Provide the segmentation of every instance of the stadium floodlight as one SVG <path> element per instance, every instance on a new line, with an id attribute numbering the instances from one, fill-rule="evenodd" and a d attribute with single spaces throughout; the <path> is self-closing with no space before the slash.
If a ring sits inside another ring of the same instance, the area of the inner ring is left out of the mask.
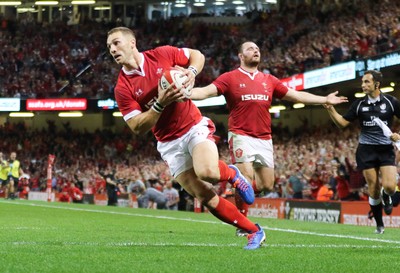
<path id="1" fill-rule="evenodd" d="M 20 1 L 1 1 L 0 4 L 0 6 L 17 6 L 22 4 L 22 2 Z"/>
<path id="2" fill-rule="evenodd" d="M 30 112 L 11 112 L 10 114 L 9 112 L 9 117 L 34 117 L 34 113 Z"/>
<path id="3" fill-rule="evenodd" d="M 28 12 L 35 13 L 39 11 L 34 8 L 17 8 L 17 13 L 24 13 Z"/>
<path id="4" fill-rule="evenodd" d="M 205 0 L 194 0 L 193 6 L 202 7 L 200 6 L 205 6 Z"/>
<path id="5" fill-rule="evenodd" d="M 276 106 L 271 106 L 269 110 L 270 113 L 278 113 L 283 110 L 286 110 L 286 106 L 282 105 L 274 105 Z"/>
<path id="6" fill-rule="evenodd" d="M 89 5 L 94 4 L 97 2 L 94 0 L 75 0 L 71 1 L 71 4 L 74 5 Z"/>
<path id="7" fill-rule="evenodd" d="M 99 7 L 95 7 L 94 10 L 109 10 L 112 8 L 109 6 L 103 6 Z"/>
<path id="8" fill-rule="evenodd" d="M 365 96 L 365 93 L 362 93 L 358 92 L 353 95 L 357 98 L 361 98 Z"/>
<path id="9" fill-rule="evenodd" d="M 285 110 L 286 108 L 286 106 L 282 105 L 278 105 L 270 107 L 278 110 Z"/>
<path id="10" fill-rule="evenodd" d="M 113 112 L 113 116 L 116 117 L 122 117 L 122 113 L 120 112 Z"/>
<path id="11" fill-rule="evenodd" d="M 293 108 L 296 109 L 304 108 L 305 106 L 305 104 L 301 103 L 295 103 L 294 105 L 293 103 Z"/>
<path id="12" fill-rule="evenodd" d="M 60 117 L 81 117 L 83 116 L 82 112 L 61 112 L 57 115 Z"/>
<path id="13" fill-rule="evenodd" d="M 37 1 L 36 0 L 35 5 L 40 6 L 38 5 L 43 5 L 47 6 L 52 5 L 57 5 L 60 3 L 57 1 Z"/>
<path id="14" fill-rule="evenodd" d="M 387 86 L 387 87 L 380 88 L 380 90 L 384 93 L 393 92 L 394 90 L 395 89 L 391 86 Z"/>
<path id="15" fill-rule="evenodd" d="M 381 92 L 384 93 L 393 92 L 394 90 L 394 88 L 390 86 L 386 87 L 384 87 L 380 88 Z M 356 92 L 354 96 L 357 98 L 361 98 L 365 96 L 365 93 L 358 92 L 357 94 Z"/>

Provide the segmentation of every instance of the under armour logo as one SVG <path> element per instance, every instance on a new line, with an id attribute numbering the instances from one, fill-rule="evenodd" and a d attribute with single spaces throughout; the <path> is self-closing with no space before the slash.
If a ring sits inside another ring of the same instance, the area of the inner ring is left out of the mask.
<path id="1" fill-rule="evenodd" d="M 136 96 L 139 96 L 143 94 L 143 92 L 140 88 L 139 90 L 135 92 Z"/>

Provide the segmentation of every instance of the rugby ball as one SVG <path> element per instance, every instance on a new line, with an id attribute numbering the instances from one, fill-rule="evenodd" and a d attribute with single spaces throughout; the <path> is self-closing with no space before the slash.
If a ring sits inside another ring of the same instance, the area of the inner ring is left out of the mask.
<path id="1" fill-rule="evenodd" d="M 185 88 L 182 88 L 184 82 L 186 81 L 187 77 L 183 72 L 177 69 L 173 68 L 168 68 L 170 69 L 166 69 L 161 77 L 160 81 L 160 85 L 163 90 L 168 89 L 174 82 L 175 84 L 175 90 L 181 88 L 181 92 L 186 98 L 190 98 L 191 92 L 192 87 L 193 89 L 193 85 L 190 86 Z"/>

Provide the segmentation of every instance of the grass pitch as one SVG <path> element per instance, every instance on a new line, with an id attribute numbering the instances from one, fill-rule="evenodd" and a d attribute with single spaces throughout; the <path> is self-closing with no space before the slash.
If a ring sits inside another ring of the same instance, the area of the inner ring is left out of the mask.
<path id="1" fill-rule="evenodd" d="M 252 251 L 242 250 L 248 239 L 241 237 L 236 237 L 234 228 L 221 222 L 210 214 L 199 214 L 184 212 L 138 209 L 75 204 L 37 202 L 22 200 L 11 201 L 0 199 L 0 272 L 36 272 L 40 273 L 83 272 L 175 272 L 216 272 L 221 273 L 274 272 L 312 272 L 316 273 L 341 272 L 400 272 L 400 229 L 387 228 L 382 236 L 373 234 L 374 228 L 344 225 L 258 218 L 250 218 L 265 228 L 267 236 L 266 244 L 258 250 Z"/>

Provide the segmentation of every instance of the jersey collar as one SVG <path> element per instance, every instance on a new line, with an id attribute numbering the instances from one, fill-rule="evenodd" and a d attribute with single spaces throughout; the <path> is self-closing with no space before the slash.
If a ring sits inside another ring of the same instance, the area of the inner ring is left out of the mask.
<path id="1" fill-rule="evenodd" d="M 365 101 L 367 104 L 371 104 L 376 103 L 382 101 L 382 93 L 381 91 L 378 97 L 377 97 L 375 101 L 371 100 L 368 95 L 366 96 L 365 97 Z"/>
<path id="2" fill-rule="evenodd" d="M 127 70 L 123 67 L 122 68 L 123 72 L 127 75 L 135 75 L 145 76 L 144 65 L 144 55 L 143 53 L 139 53 L 140 57 L 141 60 L 139 65 L 139 69 Z"/>
<path id="3" fill-rule="evenodd" d="M 240 67 L 239 66 L 238 70 L 243 73 L 247 75 L 252 79 L 256 78 L 254 77 L 260 72 L 257 70 L 253 73 L 251 73 L 247 71 Z"/>

